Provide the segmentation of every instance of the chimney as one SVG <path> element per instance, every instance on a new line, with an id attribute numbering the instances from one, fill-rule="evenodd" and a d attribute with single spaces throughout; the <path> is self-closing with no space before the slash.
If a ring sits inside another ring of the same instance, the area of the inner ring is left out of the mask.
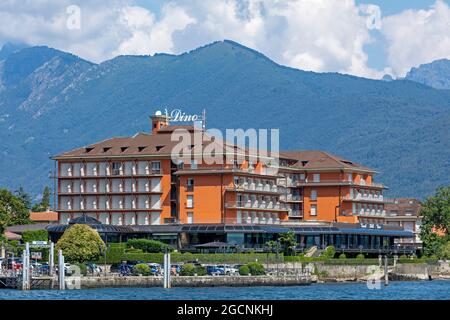
<path id="1" fill-rule="evenodd" d="M 156 114 L 152 116 L 151 115 L 152 130 L 152 134 L 156 134 L 158 130 L 169 125 L 169 118 L 167 115 L 163 115 L 160 111 L 158 111 L 154 113 Z"/>

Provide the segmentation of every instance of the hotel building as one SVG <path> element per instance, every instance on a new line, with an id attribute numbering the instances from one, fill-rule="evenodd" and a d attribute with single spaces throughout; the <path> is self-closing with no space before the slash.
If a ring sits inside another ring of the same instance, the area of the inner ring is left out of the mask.
<path id="1" fill-rule="evenodd" d="M 177 226 L 189 231 L 180 242 L 191 244 L 209 240 L 230 240 L 206 231 L 225 230 L 227 225 L 233 228 L 263 228 L 266 235 L 270 235 L 254 241 L 259 243 L 287 228 L 311 226 L 333 228 L 339 225 L 345 229 L 361 228 L 380 232 L 388 227 L 381 225 L 385 214 L 383 195 L 384 186 L 373 181 L 375 171 L 361 165 L 321 151 L 279 152 L 279 167 L 273 167 L 274 159 L 269 156 L 249 155 L 247 151 L 223 141 L 204 139 L 197 145 L 189 145 L 194 154 L 199 150 L 214 147 L 223 152 L 215 155 L 225 158 L 232 153 L 235 158 L 222 164 L 207 164 L 193 159 L 172 161 L 172 152 L 179 141 L 172 141 L 171 135 L 178 129 L 185 130 L 195 142 L 195 135 L 207 136 L 207 132 L 193 126 L 169 125 L 169 118 L 163 115 L 154 115 L 152 119 L 152 133 L 138 133 L 134 136 L 113 138 L 67 152 L 54 157 L 57 162 L 57 193 L 59 220 L 62 225 L 83 217 L 93 218 L 105 225 L 126 226 L 137 232 L 147 232 L 152 235 L 155 230 L 166 231 Z M 334 243 L 336 236 L 326 241 L 323 234 L 311 243 Z M 381 233 L 375 243 L 393 243 L 393 238 L 385 239 Z M 240 232 L 246 243 L 252 232 Z M 345 243 L 351 242 L 346 234 Z M 391 229 L 389 236 L 395 237 Z M 205 232 L 191 232 L 200 230 Z"/>

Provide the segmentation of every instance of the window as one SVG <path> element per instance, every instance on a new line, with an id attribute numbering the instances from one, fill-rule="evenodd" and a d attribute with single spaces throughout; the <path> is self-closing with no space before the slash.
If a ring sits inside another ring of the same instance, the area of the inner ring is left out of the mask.
<path id="1" fill-rule="evenodd" d="M 305 174 L 303 173 L 302 172 L 299 176 L 300 180 L 304 181 L 305 179 Z"/>
<path id="2" fill-rule="evenodd" d="M 112 175 L 118 175 L 120 174 L 121 164 L 120 162 L 113 162 L 112 165 Z"/>
<path id="3" fill-rule="evenodd" d="M 317 190 L 311 190 L 310 200 L 317 200 Z"/>
<path id="4" fill-rule="evenodd" d="M 187 181 L 187 190 L 188 192 L 192 192 L 194 189 L 194 178 L 188 178 Z"/>
<path id="5" fill-rule="evenodd" d="M 347 179 L 350 183 L 351 182 L 353 181 L 353 177 L 351 173 L 348 173 L 347 175 Z"/>
<path id="6" fill-rule="evenodd" d="M 313 216 L 317 216 L 317 205 L 313 204 L 314 205 L 311 205 L 310 215 Z"/>
<path id="7" fill-rule="evenodd" d="M 184 161 L 180 160 L 179 159 L 178 163 L 177 167 L 179 167 L 177 168 L 181 170 L 184 169 Z"/>
<path id="8" fill-rule="evenodd" d="M 193 222 L 193 212 L 188 212 L 187 215 L 187 222 L 188 224 L 192 224 Z"/>
<path id="9" fill-rule="evenodd" d="M 188 195 L 187 198 L 187 202 L 186 207 L 189 208 L 193 208 L 194 206 L 194 202 L 193 195 Z"/>
<path id="10" fill-rule="evenodd" d="M 318 172 L 317 174 L 313 174 L 313 182 L 320 182 L 320 175 Z"/>
<path id="11" fill-rule="evenodd" d="M 158 161 L 154 161 L 151 163 L 152 173 L 155 174 L 159 174 L 161 169 L 160 168 L 160 162 Z"/>

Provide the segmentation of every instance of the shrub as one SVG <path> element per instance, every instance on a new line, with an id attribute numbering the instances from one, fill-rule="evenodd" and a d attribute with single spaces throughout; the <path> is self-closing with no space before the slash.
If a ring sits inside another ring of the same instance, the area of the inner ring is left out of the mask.
<path id="1" fill-rule="evenodd" d="M 366 258 L 365 257 L 364 255 L 360 253 L 360 255 L 359 253 L 356 257 L 356 259 L 362 260 Z"/>
<path id="2" fill-rule="evenodd" d="M 327 258 L 329 259 L 333 258 L 336 252 L 334 246 L 329 246 L 321 253 L 321 257 Z"/>
<path id="3" fill-rule="evenodd" d="M 239 270 L 239 274 L 243 276 L 245 276 L 249 275 L 250 271 L 248 266 L 246 265 L 244 265 L 240 267 Z"/>
<path id="4" fill-rule="evenodd" d="M 175 249 L 173 247 L 162 242 L 154 240 L 142 239 L 131 239 L 127 241 L 127 246 L 128 248 L 139 249 L 143 251 L 143 252 L 152 253 L 158 253 L 165 252 L 166 248 L 168 250 L 167 251 L 171 252 Z"/>
<path id="5" fill-rule="evenodd" d="M 98 232 L 87 225 L 81 224 L 76 224 L 69 227 L 58 241 L 55 247 L 56 251 L 61 249 L 68 262 L 80 262 L 91 261 L 99 258 L 103 250 L 105 250 L 105 245 L 98 233 Z"/>
<path id="6" fill-rule="evenodd" d="M 181 268 L 180 275 L 183 276 L 194 276 L 195 272 L 196 274 L 196 269 L 193 264 L 184 264 Z"/>
<path id="7" fill-rule="evenodd" d="M 202 276 L 206 275 L 207 271 L 206 273 L 206 267 L 201 266 L 197 266 L 195 270 L 195 272 L 197 275 L 198 276 Z"/>
<path id="8" fill-rule="evenodd" d="M 339 259 L 346 259 L 347 258 L 345 254 L 346 253 L 343 253 L 339 255 Z"/>
<path id="9" fill-rule="evenodd" d="M 134 266 L 133 270 L 133 274 L 136 275 L 141 275 L 146 276 L 150 274 L 150 267 L 146 264 L 142 263 Z"/>
<path id="10" fill-rule="evenodd" d="M 255 262 L 251 262 L 247 264 L 247 265 L 249 269 L 250 274 L 253 275 L 263 275 L 265 274 L 265 270 L 263 265 L 259 263 Z"/>

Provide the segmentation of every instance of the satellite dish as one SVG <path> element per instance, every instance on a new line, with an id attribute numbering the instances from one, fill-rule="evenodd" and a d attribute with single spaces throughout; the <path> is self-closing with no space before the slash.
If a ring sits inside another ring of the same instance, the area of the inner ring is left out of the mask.
<path id="1" fill-rule="evenodd" d="M 158 111 L 155 112 L 156 117 L 157 116 L 161 116 L 162 114 L 162 112 L 158 110 Z"/>

